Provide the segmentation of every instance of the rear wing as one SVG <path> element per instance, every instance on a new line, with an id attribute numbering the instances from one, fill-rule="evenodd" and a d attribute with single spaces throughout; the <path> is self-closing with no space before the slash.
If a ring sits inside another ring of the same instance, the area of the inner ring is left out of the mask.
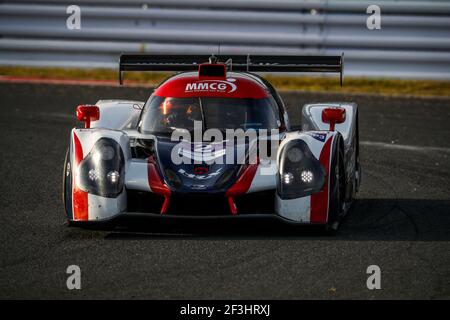
<path id="1" fill-rule="evenodd" d="M 343 81 L 343 67 L 344 55 L 338 56 L 299 56 L 285 55 L 281 56 L 257 55 L 220 55 L 216 56 L 202 55 L 152 55 L 130 54 L 125 54 L 120 56 L 119 65 L 119 84 L 123 83 L 122 71 L 194 71 L 198 70 L 200 64 L 209 62 L 214 63 L 219 61 L 225 63 L 230 71 L 265 72 L 310 72 L 325 73 L 332 72 L 340 74 L 340 82 L 342 87 Z"/>

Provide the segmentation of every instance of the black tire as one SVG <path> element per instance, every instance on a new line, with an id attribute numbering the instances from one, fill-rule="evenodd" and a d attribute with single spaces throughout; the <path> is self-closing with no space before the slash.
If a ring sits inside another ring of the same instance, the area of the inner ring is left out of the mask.
<path id="1" fill-rule="evenodd" d="M 345 183 L 345 176 L 344 155 L 342 138 L 339 134 L 335 140 L 332 150 L 333 154 L 330 166 L 329 206 L 328 220 L 325 228 L 328 233 L 334 234 L 337 230 L 340 219 L 343 215 L 344 211 L 345 195 L 346 186 Z"/>
<path id="2" fill-rule="evenodd" d="M 66 152 L 64 163 L 63 171 L 62 184 L 62 200 L 66 215 L 69 224 L 72 217 L 72 210 L 71 206 L 72 202 L 71 196 L 72 182 L 72 177 L 71 164 L 69 158 L 69 147 Z"/>
<path id="3" fill-rule="evenodd" d="M 358 193 L 361 184 L 362 172 L 361 173 L 360 157 L 359 132 L 359 113 L 357 113 L 356 118 L 356 142 L 355 149 L 356 147 L 355 164 L 355 182 L 354 180 L 355 186 L 355 196 L 357 191 Z M 356 170 L 357 172 L 358 177 L 356 179 Z"/>

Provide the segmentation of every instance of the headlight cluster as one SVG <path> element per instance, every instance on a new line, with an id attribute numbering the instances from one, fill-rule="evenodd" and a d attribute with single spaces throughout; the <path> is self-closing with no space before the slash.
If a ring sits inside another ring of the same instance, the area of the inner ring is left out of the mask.
<path id="1" fill-rule="evenodd" d="M 95 195 L 106 197 L 115 197 L 122 192 L 124 177 L 124 157 L 123 152 L 120 146 L 115 140 L 108 138 L 102 138 L 97 141 L 89 154 L 80 162 L 78 174 L 78 184 L 81 189 Z"/>
<path id="2" fill-rule="evenodd" d="M 283 199 L 290 199 L 303 197 L 320 191 L 325 183 L 325 178 L 326 174 L 319 160 L 316 159 L 305 142 L 301 140 L 294 140 L 285 144 L 281 152 L 281 156 L 277 182 L 278 184 L 278 194 Z"/>

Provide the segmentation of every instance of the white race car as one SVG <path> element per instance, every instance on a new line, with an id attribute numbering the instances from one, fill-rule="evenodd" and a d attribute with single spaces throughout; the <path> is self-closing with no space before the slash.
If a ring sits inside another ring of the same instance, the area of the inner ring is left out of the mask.
<path id="1" fill-rule="evenodd" d="M 167 79 L 156 88 L 146 102 L 122 100 L 100 100 L 94 105 L 79 105 L 76 111 L 78 119 L 85 122 L 85 128 L 73 128 L 70 135 L 70 145 L 65 162 L 63 196 L 67 218 L 71 224 L 79 225 L 111 221 L 123 215 L 155 216 L 163 218 L 226 218 L 232 219 L 269 216 L 297 224 L 322 225 L 331 230 L 336 230 L 341 217 L 348 211 L 360 184 L 361 171 L 359 162 L 358 109 L 355 103 L 339 102 L 303 105 L 300 129 L 290 126 L 285 106 L 280 96 L 269 82 L 254 72 L 340 72 L 342 81 L 342 56 L 189 56 L 122 55 L 120 61 L 120 83 L 123 71 L 181 71 Z"/>

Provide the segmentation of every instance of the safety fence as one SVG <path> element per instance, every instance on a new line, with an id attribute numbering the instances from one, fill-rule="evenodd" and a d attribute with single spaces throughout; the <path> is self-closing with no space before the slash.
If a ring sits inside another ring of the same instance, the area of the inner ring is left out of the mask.
<path id="1" fill-rule="evenodd" d="M 88 67 L 117 68 L 118 56 L 122 53 L 201 54 L 217 53 L 226 54 L 257 54 L 326 55 L 345 54 L 345 74 L 357 76 L 450 79 L 450 1 L 354 1 L 338 0 L 320 1 L 214 0 L 108 0 L 79 1 L 52 0 L 17 0 L 0 2 L 0 65 Z M 380 10 L 380 22 L 377 27 L 377 11 L 371 7 L 367 10 L 370 5 L 377 5 Z"/>

